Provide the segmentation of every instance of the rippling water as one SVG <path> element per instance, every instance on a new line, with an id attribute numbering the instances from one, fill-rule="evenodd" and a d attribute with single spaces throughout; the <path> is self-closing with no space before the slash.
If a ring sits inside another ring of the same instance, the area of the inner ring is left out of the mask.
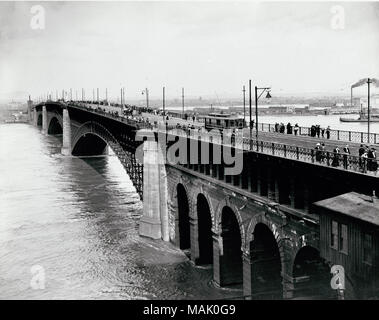
<path id="1" fill-rule="evenodd" d="M 65 157 L 60 154 L 61 137 L 43 136 L 35 127 L 21 124 L 0 125 L 0 299 L 219 299 L 243 294 L 238 290 L 216 288 L 212 282 L 212 269 L 195 267 L 180 250 L 168 243 L 138 237 L 138 224 L 142 211 L 142 205 L 127 174 L 116 157 L 112 156 L 85 158 Z M 32 289 L 32 266 L 42 266 L 45 276 L 45 289 Z"/>

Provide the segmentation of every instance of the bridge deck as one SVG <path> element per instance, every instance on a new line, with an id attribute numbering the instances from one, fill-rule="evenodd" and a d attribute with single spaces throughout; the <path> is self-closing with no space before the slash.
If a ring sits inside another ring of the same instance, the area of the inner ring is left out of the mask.
<path id="1" fill-rule="evenodd" d="M 296 136 L 291 134 L 271 132 L 263 131 L 259 130 L 258 139 L 260 141 L 282 144 L 310 149 L 315 148 L 317 143 L 324 143 L 326 151 L 332 152 L 337 145 L 341 151 L 348 144 L 352 155 L 358 156 L 358 150 L 361 144 L 353 141 L 349 142 L 340 140 L 312 137 L 304 134 Z M 204 123 L 190 120 L 186 120 L 179 118 L 170 117 L 168 121 L 169 125 L 175 125 L 179 124 L 184 126 L 193 125 L 196 127 L 204 127 Z M 163 122 L 163 116 L 155 115 L 144 111 L 141 116 L 145 119 L 149 119 L 150 122 Z M 121 112 L 120 108 L 112 106 L 101 105 L 101 108 L 106 110 L 105 116 L 115 118 L 108 113 L 112 112 Z M 94 110 L 99 106 L 96 104 L 85 104 L 86 107 Z M 244 139 L 249 137 L 249 128 L 245 128 L 243 132 Z M 140 122 L 129 120 L 130 122 L 139 126 L 144 127 Z M 125 117 L 119 116 L 121 117 L 117 117 L 119 121 L 124 122 Z M 252 132 L 252 139 L 255 139 L 255 128 Z"/>
<path id="2" fill-rule="evenodd" d="M 376 174 L 376 170 L 372 169 L 371 161 L 363 160 L 359 159 L 358 154 L 360 143 L 352 142 L 348 142 L 352 154 L 348 155 L 344 154 L 342 149 L 348 143 L 344 141 L 313 137 L 303 135 L 299 136 L 288 134 L 271 132 L 259 131 L 258 140 L 255 139 L 255 130 L 252 131 L 252 140 L 249 139 L 249 128 L 243 128 L 243 137 L 240 130 L 235 139 L 234 145 L 239 148 L 300 161 L 313 163 L 317 165 L 324 165 L 355 172 L 363 174 Z M 155 115 L 151 113 L 144 113 L 140 116 L 137 115 L 135 119 L 128 117 L 116 115 L 115 112 L 122 113 L 120 107 L 105 106 L 101 105 L 99 110 L 97 104 L 74 103 L 70 102 L 69 106 L 104 116 L 120 122 L 135 126 L 137 130 L 143 128 L 155 128 L 154 122 L 163 124 L 164 119 L 162 115 Z M 203 129 L 204 125 L 202 122 L 193 121 L 170 117 L 168 123 L 171 128 L 175 128 L 178 123 L 184 128 L 188 128 L 188 125 L 193 125 L 199 129 L 184 130 L 175 130 L 176 134 L 203 140 L 209 142 L 217 143 L 227 145 L 232 143 L 226 139 L 221 140 L 210 135 Z M 325 142 L 325 149 L 320 160 L 320 153 L 316 154 L 315 147 L 318 142 Z M 337 145 L 340 149 L 340 155 L 334 155 L 333 150 Z"/>
<path id="3" fill-rule="evenodd" d="M 337 145 L 342 153 L 343 146 L 349 145 L 350 150 L 352 155 L 358 155 L 358 150 L 361 144 L 356 142 L 348 142 L 344 141 L 313 137 L 306 135 L 297 136 L 289 134 L 261 131 L 259 131 L 258 140 L 271 143 L 282 144 L 299 147 L 311 149 L 315 147 L 317 143 L 324 143 L 326 151 L 332 152 Z M 178 124 L 187 126 L 189 125 L 193 125 L 196 127 L 204 127 L 204 124 L 200 122 L 195 122 L 187 120 L 176 118 L 171 118 L 167 121 L 170 125 L 174 125 Z M 162 122 L 164 117 L 155 115 L 148 113 L 142 113 L 143 117 L 150 119 L 152 122 L 157 121 Z M 249 138 L 249 128 L 243 129 L 243 134 L 244 138 Z M 255 139 L 256 130 L 252 130 L 252 139 Z"/>

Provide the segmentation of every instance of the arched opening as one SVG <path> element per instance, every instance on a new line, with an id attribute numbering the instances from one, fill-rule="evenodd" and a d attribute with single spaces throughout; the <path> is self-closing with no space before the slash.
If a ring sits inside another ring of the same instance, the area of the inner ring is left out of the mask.
<path id="1" fill-rule="evenodd" d="M 185 189 L 182 184 L 178 184 L 177 189 L 178 212 L 179 220 L 179 247 L 183 250 L 190 249 L 190 233 L 189 210 L 189 204 L 187 194 Z"/>
<path id="2" fill-rule="evenodd" d="M 62 126 L 61 125 L 56 117 L 53 117 L 50 122 L 49 125 L 48 130 L 48 134 L 56 135 L 58 134 L 62 134 L 63 132 Z"/>
<path id="3" fill-rule="evenodd" d="M 318 298 L 322 299 L 329 298 L 333 298 L 335 294 L 330 286 L 330 280 L 331 278 L 330 271 L 326 263 L 320 258 L 320 254 L 318 250 L 310 246 L 306 246 L 301 248 L 296 255 L 293 268 L 294 290 L 293 298 Z"/>
<path id="4" fill-rule="evenodd" d="M 106 147 L 107 145 L 105 141 L 95 134 L 88 133 L 84 135 L 77 141 L 77 142 L 73 149 L 72 154 L 72 155 L 77 156 L 84 156 L 103 155 L 106 151 Z"/>
<path id="5" fill-rule="evenodd" d="M 242 259 L 241 242 L 241 237 L 239 225 L 238 221 L 232 209 L 228 207 L 224 207 L 222 211 L 222 217 L 221 221 L 222 225 L 222 238 L 223 252 L 220 258 L 220 283 L 222 286 L 242 283 L 243 277 Z"/>
<path id="6" fill-rule="evenodd" d="M 199 194 L 197 198 L 197 206 L 198 228 L 199 254 L 198 264 L 209 264 L 213 263 L 213 250 L 212 227 L 212 221 L 211 217 L 210 208 L 207 200 L 203 194 Z"/>
<path id="7" fill-rule="evenodd" d="M 258 223 L 255 227 L 253 234 L 253 240 L 250 244 L 250 252 L 252 263 L 251 267 L 252 269 L 251 284 L 253 297 L 260 299 L 262 298 L 271 299 L 281 299 L 283 295 L 281 271 L 281 261 L 279 249 L 275 238 L 269 227 L 262 223 Z"/>
<path id="8" fill-rule="evenodd" d="M 41 112 L 38 116 L 37 121 L 37 125 L 38 127 L 42 127 L 42 115 Z"/>

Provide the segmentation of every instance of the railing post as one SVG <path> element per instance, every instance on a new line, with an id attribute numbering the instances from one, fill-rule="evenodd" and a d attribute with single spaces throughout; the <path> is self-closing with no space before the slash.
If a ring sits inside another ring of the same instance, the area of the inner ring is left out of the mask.
<path id="1" fill-rule="evenodd" d="M 340 140 L 340 130 L 337 130 L 337 140 Z"/>
<path id="2" fill-rule="evenodd" d="M 296 146 L 296 152 L 297 160 L 299 160 L 299 147 Z"/>
<path id="3" fill-rule="evenodd" d="M 286 157 L 286 145 L 284 145 L 284 157 Z"/>
<path id="4" fill-rule="evenodd" d="M 351 131 L 349 131 L 349 142 L 351 142 Z"/>
<path id="5" fill-rule="evenodd" d="M 276 154 L 275 153 L 275 146 L 273 142 L 272 144 L 272 155 Z"/>
<path id="6" fill-rule="evenodd" d="M 311 162 L 314 163 L 314 151 L 315 150 L 311 149 Z"/>
<path id="7" fill-rule="evenodd" d="M 363 143 L 364 142 L 363 137 L 363 132 L 361 132 L 361 143 Z"/>

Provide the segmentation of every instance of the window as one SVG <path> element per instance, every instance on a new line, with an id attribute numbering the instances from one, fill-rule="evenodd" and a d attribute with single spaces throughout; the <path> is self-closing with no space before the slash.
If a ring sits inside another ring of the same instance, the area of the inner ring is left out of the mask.
<path id="1" fill-rule="evenodd" d="M 332 248 L 338 250 L 338 241 L 337 243 L 338 235 L 338 223 L 335 221 L 331 221 L 331 244 L 330 244 Z"/>
<path id="2" fill-rule="evenodd" d="M 331 235 L 330 244 L 331 248 L 332 248 L 346 254 L 348 253 L 348 238 L 347 225 L 343 224 L 337 222 L 332 220 L 331 223 Z"/>
<path id="3" fill-rule="evenodd" d="M 343 224 L 340 224 L 340 228 L 339 246 L 339 250 L 342 252 L 346 254 L 348 253 L 347 238 L 347 225 Z"/>
<path id="4" fill-rule="evenodd" d="M 363 242 L 363 256 L 364 254 L 363 260 L 365 263 L 372 264 L 372 235 L 370 234 L 365 233 L 364 235 Z"/>

